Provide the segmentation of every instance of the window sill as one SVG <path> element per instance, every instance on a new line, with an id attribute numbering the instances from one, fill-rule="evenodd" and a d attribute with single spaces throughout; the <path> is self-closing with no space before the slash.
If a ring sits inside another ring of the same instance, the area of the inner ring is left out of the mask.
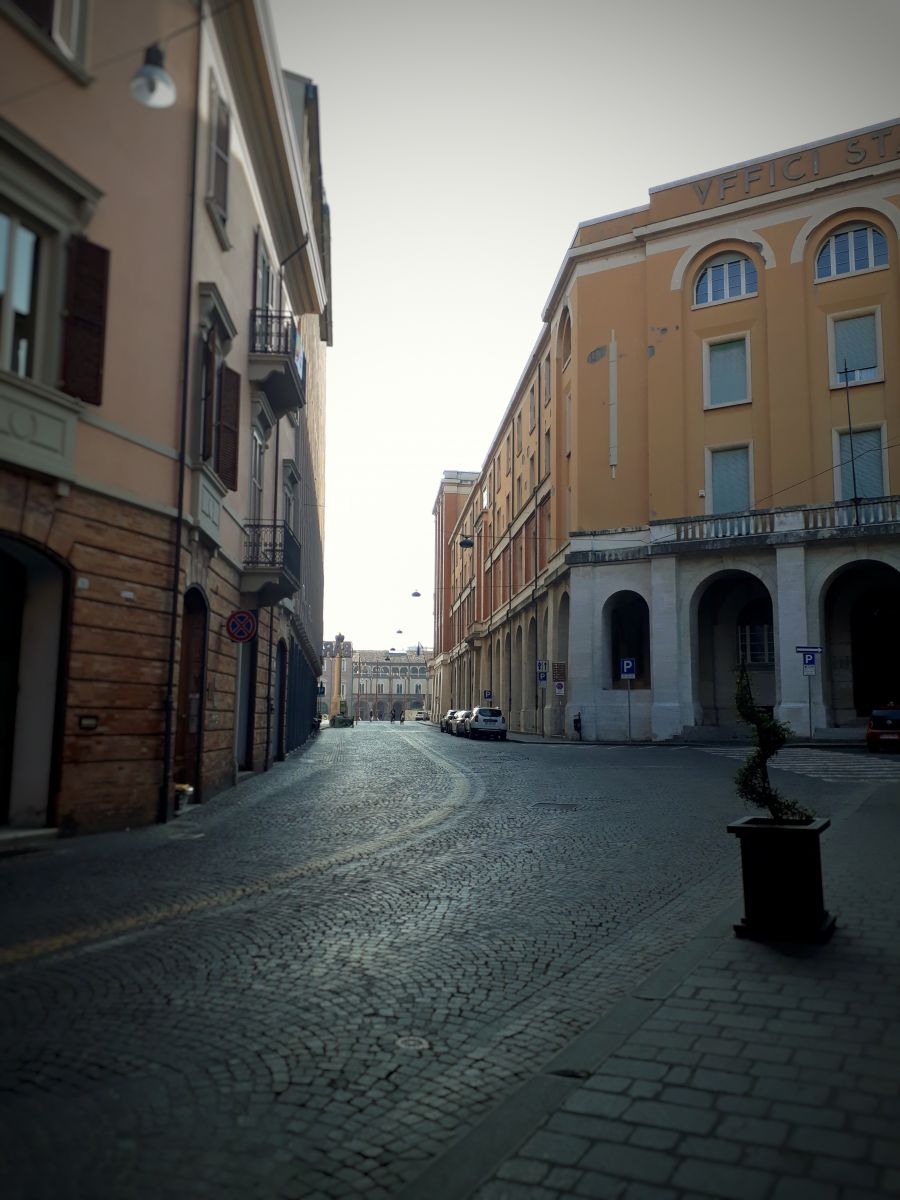
<path id="1" fill-rule="evenodd" d="M 704 403 L 704 412 L 715 411 L 725 409 L 731 409 L 743 406 L 749 406 L 752 402 L 752 398 L 745 399 L 716 404 Z"/>
<path id="2" fill-rule="evenodd" d="M 857 276 L 876 273 L 886 271 L 890 269 L 890 263 L 882 265 L 875 266 L 814 279 L 814 285 L 825 284 Z"/>
<path id="3" fill-rule="evenodd" d="M 883 374 L 876 378 L 863 380 L 837 381 L 833 378 L 829 380 L 829 387 L 831 391 L 842 391 L 847 387 L 853 389 L 867 386 L 883 384 L 884 378 Z"/>
<path id="4" fill-rule="evenodd" d="M 0 13 L 4 16 L 27 38 L 35 44 L 44 54 L 82 86 L 90 85 L 94 78 L 81 64 L 66 55 L 56 44 L 49 35 L 39 28 L 37 24 L 19 8 L 8 0 L 0 0 Z"/>
<path id="5" fill-rule="evenodd" d="M 732 297 L 725 297 L 721 299 L 700 303 L 693 303 L 691 307 L 691 311 L 700 311 L 721 306 L 725 304 L 735 303 L 748 299 L 758 298 L 759 291 Z"/>
<path id="6" fill-rule="evenodd" d="M 213 227 L 222 249 L 226 251 L 230 250 L 232 245 L 228 237 L 225 223 L 210 197 L 206 197 L 205 202 L 206 209 Z"/>

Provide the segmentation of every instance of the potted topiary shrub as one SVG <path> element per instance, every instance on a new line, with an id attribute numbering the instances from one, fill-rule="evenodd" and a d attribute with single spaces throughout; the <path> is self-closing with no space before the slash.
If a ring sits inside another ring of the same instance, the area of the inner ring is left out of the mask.
<path id="1" fill-rule="evenodd" d="M 728 825 L 727 829 L 740 840 L 745 917 L 734 927 L 737 936 L 761 939 L 823 942 L 829 939 L 835 929 L 835 918 L 824 908 L 819 837 L 830 825 L 830 819 L 817 817 L 793 800 L 785 797 L 771 784 L 767 766 L 791 734 L 791 728 L 754 703 L 748 672 L 743 662 L 739 671 L 735 702 L 740 718 L 753 729 L 756 744 L 734 779 L 739 796 L 750 804 L 768 811 L 768 816 L 746 816 Z"/>

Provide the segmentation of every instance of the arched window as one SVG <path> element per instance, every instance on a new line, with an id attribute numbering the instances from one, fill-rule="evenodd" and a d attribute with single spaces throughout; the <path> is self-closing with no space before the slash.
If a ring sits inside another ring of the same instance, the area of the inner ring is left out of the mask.
<path id="1" fill-rule="evenodd" d="M 758 288 L 757 268 L 747 256 L 734 252 L 727 252 L 710 259 L 703 267 L 697 276 L 694 288 L 694 304 L 698 306 L 736 299 L 757 294 Z"/>
<path id="2" fill-rule="evenodd" d="M 823 244 L 816 257 L 815 276 L 816 281 L 843 275 L 863 272 L 888 265 L 887 241 L 883 233 L 872 225 L 855 224 L 842 227 L 830 236 Z"/>

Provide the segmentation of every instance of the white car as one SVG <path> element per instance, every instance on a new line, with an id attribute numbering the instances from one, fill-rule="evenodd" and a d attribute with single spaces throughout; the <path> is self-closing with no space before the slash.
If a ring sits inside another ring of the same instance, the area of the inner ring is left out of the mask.
<path id="1" fill-rule="evenodd" d="M 491 707 L 476 707 L 472 712 L 467 721 L 466 726 L 469 737 L 474 739 L 496 737 L 500 740 L 506 740 L 507 736 L 506 722 L 500 709 Z"/>
<path id="2" fill-rule="evenodd" d="M 447 731 L 453 735 L 458 736 L 465 736 L 465 723 L 470 715 L 470 710 L 465 709 L 461 709 L 455 711 L 451 717 L 449 717 L 447 724 Z"/>

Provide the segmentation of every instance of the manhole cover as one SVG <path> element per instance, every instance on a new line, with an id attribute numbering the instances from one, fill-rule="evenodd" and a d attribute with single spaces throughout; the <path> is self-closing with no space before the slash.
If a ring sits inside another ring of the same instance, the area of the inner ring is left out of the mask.
<path id="1" fill-rule="evenodd" d="M 401 1036 L 396 1039 L 396 1046 L 401 1049 L 420 1051 L 430 1049 L 430 1043 L 424 1038 L 413 1036 Z"/>
<path id="2" fill-rule="evenodd" d="M 540 802 L 533 807 L 541 809 L 558 812 L 568 813 L 577 811 L 577 805 L 573 804 L 548 802 Z"/>

